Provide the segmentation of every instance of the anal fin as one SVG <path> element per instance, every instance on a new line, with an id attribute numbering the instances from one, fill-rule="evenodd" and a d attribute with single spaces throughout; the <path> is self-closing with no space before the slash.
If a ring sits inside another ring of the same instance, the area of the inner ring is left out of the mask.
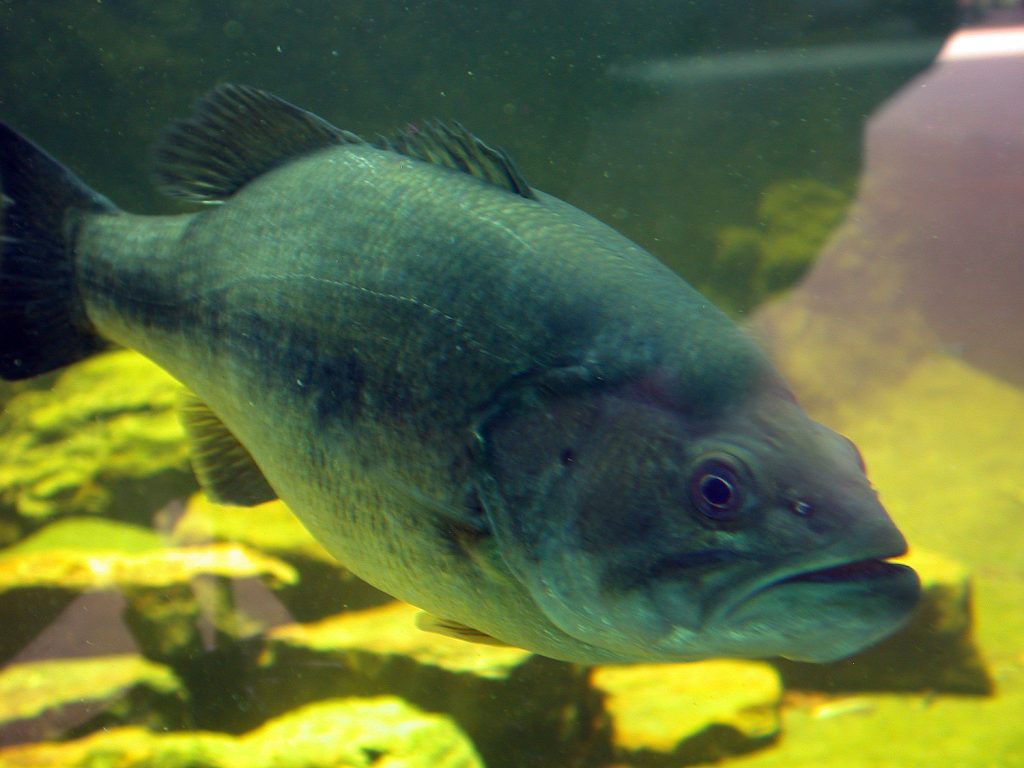
<path id="1" fill-rule="evenodd" d="M 202 488 L 209 498 L 218 503 L 240 506 L 253 506 L 279 498 L 250 453 L 216 414 L 194 394 L 186 393 L 181 406 L 181 419 L 190 444 L 193 468 Z"/>
<path id="2" fill-rule="evenodd" d="M 416 625 L 419 629 L 469 642 L 497 646 L 509 647 L 507 643 L 499 640 L 481 631 L 458 622 L 437 617 L 425 612 L 419 612 L 416 617 Z"/>

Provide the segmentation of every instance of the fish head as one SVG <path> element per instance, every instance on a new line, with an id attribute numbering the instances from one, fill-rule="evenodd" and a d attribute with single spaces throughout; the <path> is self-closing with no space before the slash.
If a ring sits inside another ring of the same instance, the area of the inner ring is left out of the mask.
<path id="1" fill-rule="evenodd" d="M 771 385 L 734 408 L 711 416 L 684 411 L 636 387 L 597 389 L 580 393 L 550 393 L 492 420 L 480 435 L 487 446 L 488 485 L 484 504 L 506 565 L 527 587 L 540 611 L 563 632 L 619 661 L 684 660 L 717 656 L 756 658 L 779 656 L 800 661 L 826 662 L 846 657 L 889 635 L 906 621 L 919 596 L 919 582 L 913 569 L 886 561 L 906 552 L 906 542 L 885 511 L 867 479 L 860 455 L 850 441 L 808 417 L 784 389 Z"/>

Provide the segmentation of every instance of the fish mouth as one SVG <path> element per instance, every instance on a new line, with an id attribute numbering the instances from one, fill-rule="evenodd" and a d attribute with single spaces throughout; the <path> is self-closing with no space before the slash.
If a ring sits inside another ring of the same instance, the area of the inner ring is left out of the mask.
<path id="1" fill-rule="evenodd" d="M 909 570 L 908 566 L 897 564 L 882 558 L 868 558 L 870 559 L 857 560 L 823 568 L 805 571 L 777 579 L 768 584 L 763 588 L 771 588 L 792 583 L 820 583 L 863 582 L 897 576 Z"/>
<path id="2" fill-rule="evenodd" d="M 861 585 L 867 586 L 869 582 L 897 578 L 911 569 L 906 566 L 891 562 L 887 559 L 904 553 L 831 563 L 820 567 L 795 567 L 786 569 L 781 575 L 777 572 L 750 580 L 736 591 L 736 599 L 727 601 L 730 609 L 767 591 L 788 585 L 806 584 Z M 733 552 L 714 550 L 704 552 L 670 556 L 657 561 L 633 580 L 631 586 L 661 582 L 671 583 L 692 579 L 697 583 L 733 566 L 744 567 L 756 566 L 757 561 Z"/>
<path id="3" fill-rule="evenodd" d="M 819 588 L 884 593 L 911 579 L 916 582 L 918 578 L 911 567 L 889 561 L 906 553 L 906 545 L 863 557 L 836 559 L 824 562 L 818 557 L 816 562 L 804 561 L 748 581 L 732 591 L 732 598 L 724 600 L 717 609 L 710 612 L 707 618 L 711 623 L 726 620 L 770 594 L 784 593 L 793 590 L 812 590 Z"/>
<path id="4" fill-rule="evenodd" d="M 764 590 L 791 583 L 832 583 L 862 581 L 888 578 L 910 569 L 906 566 L 890 562 L 888 558 L 901 556 L 904 552 L 844 561 L 814 568 L 788 569 L 783 575 L 773 574 L 747 591 L 748 597 Z M 720 550 L 673 556 L 661 559 L 645 572 L 645 579 L 680 578 L 702 570 L 710 570 L 740 562 L 757 562 L 736 553 Z"/>

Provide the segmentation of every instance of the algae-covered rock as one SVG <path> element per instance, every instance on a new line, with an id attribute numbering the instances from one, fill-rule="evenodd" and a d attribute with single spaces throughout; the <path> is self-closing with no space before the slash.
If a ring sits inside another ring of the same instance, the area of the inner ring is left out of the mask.
<path id="1" fill-rule="evenodd" d="M 782 688 L 778 675 L 770 665 L 756 662 L 718 660 L 688 664 L 644 665 L 596 668 L 593 674 L 593 685 L 605 695 L 605 705 L 611 717 L 615 756 L 625 764 L 637 767 L 676 766 L 716 760 L 762 747 L 774 740 L 779 734 Z"/>
<path id="2" fill-rule="evenodd" d="M 828 691 L 858 690 L 933 691 L 975 694 L 992 693 L 993 684 L 984 661 L 974 641 L 971 584 L 967 569 L 959 563 L 936 553 L 917 550 L 902 560 L 917 571 L 922 580 L 922 597 L 907 626 L 895 635 L 851 658 L 828 664 L 807 664 L 781 660 L 776 663 L 787 687 Z"/>
<path id="3" fill-rule="evenodd" d="M 45 389 L 51 386 L 53 381 L 57 375 L 56 373 L 49 373 L 40 375 L 29 379 L 14 381 L 0 381 L 0 411 L 6 408 L 6 402 L 16 394 L 23 391 L 37 389 Z"/>
<path id="4" fill-rule="evenodd" d="M 175 410 L 179 386 L 166 373 L 134 352 L 116 351 L 97 356 L 65 369 L 48 390 L 25 389 L 10 397 L 0 418 L 0 519 L 6 521 L 3 543 L 9 543 L 20 528 L 31 530 L 54 516 L 97 514 L 142 522 L 169 500 L 193 491 L 196 484 L 189 468 L 183 432 Z"/>
<path id="5" fill-rule="evenodd" d="M 225 506 L 212 502 L 202 494 L 196 494 L 189 500 L 186 511 L 173 530 L 173 540 L 180 544 L 194 544 L 225 541 L 241 543 L 270 554 L 292 566 L 299 576 L 296 582 L 279 582 L 274 592 L 294 618 L 300 621 L 314 620 L 348 609 L 357 609 L 390 602 L 393 598 L 363 582 L 344 568 L 312 537 L 295 516 L 282 502 L 276 501 L 252 507 Z"/>
<path id="6" fill-rule="evenodd" d="M 67 550 L 87 552 L 106 551 L 126 554 L 158 551 L 166 546 L 166 539 L 151 529 L 107 519 L 87 517 L 70 517 L 53 522 L 17 543 L 0 551 L 0 560 L 55 550 Z"/>
<path id="7" fill-rule="evenodd" d="M 470 742 L 448 718 L 442 715 L 422 713 L 396 697 L 383 697 L 375 699 L 328 701 L 300 708 L 249 733 L 241 739 L 242 745 L 231 765 L 246 766 L 266 765 L 275 768 L 298 768 L 345 765 L 383 768 L 483 768 L 483 763 Z"/>
<path id="8" fill-rule="evenodd" d="M 841 222 L 850 202 L 850 196 L 841 190 L 811 179 L 777 181 L 763 191 L 757 212 L 760 227 L 726 227 L 718 232 L 714 262 L 714 275 L 711 290 L 720 295 L 727 307 L 739 311 L 745 311 L 794 284 L 804 275 L 833 231 Z"/>
<path id="9" fill-rule="evenodd" d="M 879 694 L 836 697 L 786 695 L 784 736 L 773 748 L 759 751 L 727 764 L 731 768 L 963 768 L 1021 768 L 1024 764 L 1024 696 L 1019 675 L 1012 686 L 991 697 Z"/>
<path id="10" fill-rule="evenodd" d="M 0 563 L 14 563 L 20 558 L 33 555 L 29 562 L 37 562 L 33 557 L 54 550 L 70 550 L 78 552 L 80 557 L 93 550 L 117 551 L 123 553 L 151 552 L 164 546 L 162 538 L 149 529 L 97 518 L 65 518 L 48 525 L 11 547 L 0 551 Z M 14 656 L 34 637 L 54 620 L 82 590 L 75 586 L 64 586 L 52 583 L 17 584 L 16 577 L 7 582 L 6 588 L 0 586 L 0 623 L 4 627 L 0 634 L 0 665 Z M 19 568 L 12 564 L 10 574 L 15 576 Z"/>
<path id="11" fill-rule="evenodd" d="M 19 589 L 45 587 L 73 592 L 83 592 L 115 588 L 128 589 L 161 588 L 189 582 L 197 576 L 217 576 L 233 578 L 264 577 L 281 581 L 294 581 L 296 577 L 291 568 L 280 561 L 239 545 L 215 544 L 206 546 L 186 547 L 130 554 L 115 551 L 62 549 L 32 552 L 0 558 L 0 595 Z"/>
<path id="12" fill-rule="evenodd" d="M 393 696 L 373 699 L 330 700 L 303 707 L 239 737 L 206 732 L 171 734 L 155 734 L 139 728 L 119 728 L 67 743 L 26 745 L 0 749 L 0 767 L 23 768 L 59 765 L 68 768 L 152 768 L 312 768 L 481 768 L 485 766 L 469 741 L 446 716 L 422 713 Z"/>
<path id="13" fill-rule="evenodd" d="M 565 767 L 580 764 L 586 755 L 607 751 L 607 739 L 598 699 L 588 687 L 586 669 L 530 654 L 520 649 L 474 644 L 418 630 L 414 624 L 415 608 L 399 603 L 341 615 L 311 624 L 279 627 L 270 632 L 261 670 L 256 671 L 251 687 L 254 705 L 278 712 L 305 702 L 337 695 L 377 695 L 385 692 L 395 694 L 424 709 L 448 713 L 473 740 L 489 768 L 517 768 L 524 765 L 524 754 L 530 754 L 531 766 Z"/>
<path id="14" fill-rule="evenodd" d="M 163 661 L 201 647 L 196 623 L 202 607 L 195 592 L 205 590 L 209 617 L 219 629 L 245 635 L 245 631 L 231 628 L 240 621 L 230 605 L 218 603 L 217 591 L 226 591 L 216 580 L 260 578 L 272 583 L 294 583 L 297 574 L 287 564 L 240 545 L 219 544 L 191 547 L 153 549 L 158 539 L 139 529 L 107 522 L 68 521 L 52 532 L 47 528 L 4 552 L 0 560 L 0 619 L 5 629 L 0 635 L 0 660 L 7 660 L 60 613 L 77 594 L 116 589 L 128 599 L 126 618 L 140 649 L 150 658 Z M 96 533 L 110 536 L 102 549 L 95 538 Z M 83 537 L 77 542 L 73 540 L 77 532 Z"/>
<path id="15" fill-rule="evenodd" d="M 0 744 L 63 738 L 104 728 L 132 724 L 158 729 L 176 729 L 187 725 L 186 697 L 182 685 L 170 670 L 132 654 L 80 659 L 58 659 L 15 664 L 0 671 Z"/>
<path id="16" fill-rule="evenodd" d="M 209 500 L 204 494 L 199 493 L 190 497 L 184 513 L 175 526 L 172 535 L 174 541 L 183 544 L 199 544 L 214 541 L 231 541 L 245 544 L 276 555 L 284 554 L 327 562 L 336 562 L 331 556 L 306 530 L 292 512 L 280 500 L 251 507 L 242 507 L 218 504 Z"/>

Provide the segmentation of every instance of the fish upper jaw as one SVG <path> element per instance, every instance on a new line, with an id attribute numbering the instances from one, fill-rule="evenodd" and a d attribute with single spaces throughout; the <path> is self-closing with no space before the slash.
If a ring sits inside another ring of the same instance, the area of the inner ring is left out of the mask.
<path id="1" fill-rule="evenodd" d="M 918 601 L 921 586 L 912 568 L 887 561 L 906 552 L 906 542 L 891 524 L 887 529 L 872 526 L 868 538 L 854 535 L 827 548 L 791 558 L 770 569 L 755 561 L 737 564 L 746 573 L 715 595 L 713 603 L 705 603 L 704 620 L 697 632 L 704 646 L 718 648 L 720 655 L 760 658 L 778 656 L 794 660 L 821 663 L 843 659 L 883 639 L 906 623 Z"/>
<path id="2" fill-rule="evenodd" d="M 886 520 L 886 524 L 871 525 L 866 531 L 840 538 L 831 546 L 788 559 L 775 568 L 764 568 L 764 562 L 748 561 L 754 571 L 748 579 L 743 579 L 729 590 L 731 594 L 720 602 L 708 613 L 706 624 L 710 625 L 728 621 L 730 616 L 744 605 L 766 591 L 785 585 L 803 582 L 840 584 L 894 575 L 910 568 L 887 561 L 906 554 L 908 548 L 906 539 L 896 527 Z"/>

